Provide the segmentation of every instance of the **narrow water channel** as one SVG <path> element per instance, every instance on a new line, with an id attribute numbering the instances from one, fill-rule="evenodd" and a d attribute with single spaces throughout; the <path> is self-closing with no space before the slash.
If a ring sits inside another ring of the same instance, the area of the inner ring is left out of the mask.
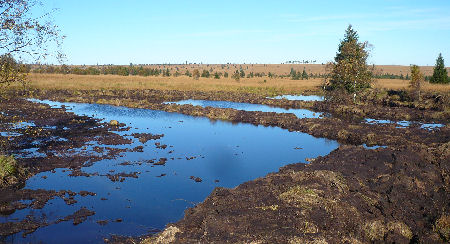
<path id="1" fill-rule="evenodd" d="M 300 119 L 307 118 L 314 118 L 331 117 L 331 115 L 327 113 L 314 112 L 306 109 L 287 109 L 258 104 L 244 103 L 225 101 L 196 100 L 188 99 L 190 100 L 183 100 L 175 102 L 167 102 L 167 104 L 173 104 L 184 105 L 189 104 L 194 106 L 222 108 L 230 108 L 238 110 L 251 111 L 273 112 L 278 113 L 292 113 Z M 429 130 L 434 130 L 444 126 L 443 124 L 435 123 L 425 123 L 413 121 L 402 121 L 380 120 L 367 118 L 362 120 L 362 123 L 382 125 L 388 125 L 392 124 L 399 128 L 418 126 L 422 129 Z M 304 96 L 285 95 L 276 97 L 272 99 L 304 100 L 302 101 L 319 101 L 323 100 L 323 97 L 317 96 Z"/>
<path id="2" fill-rule="evenodd" d="M 184 100 L 176 102 L 168 102 L 168 104 L 172 103 L 180 105 L 190 104 L 191 105 L 204 107 L 227 108 L 232 108 L 237 110 L 252 111 L 272 112 L 279 113 L 291 113 L 295 114 L 299 118 L 319 118 L 323 116 L 323 113 L 318 112 L 314 112 L 306 109 L 287 109 L 258 104 L 244 103 L 233 102 L 227 101 L 221 101 L 199 100 Z"/>
<path id="3" fill-rule="evenodd" d="M 96 214 L 80 224 L 74 225 L 70 222 L 63 222 L 38 229 L 24 238 L 21 233 L 8 237 L 7 241 L 19 243 L 28 242 L 60 243 L 62 241 L 69 243 L 101 242 L 103 238 L 112 235 L 121 235 L 136 236 L 163 229 L 169 222 L 175 222 L 183 217 L 184 210 L 204 200 L 215 187 L 234 187 L 242 183 L 276 171 L 284 165 L 300 162 L 306 163 L 305 159 L 327 154 L 339 146 L 337 142 L 313 137 L 305 133 L 291 132 L 279 128 L 230 123 L 168 112 L 91 104 L 62 103 L 47 101 L 38 101 L 57 107 L 64 105 L 68 110 L 80 115 L 87 115 L 107 121 L 116 120 L 129 126 L 130 130 L 117 133 L 133 140 L 132 144 L 109 147 L 128 148 L 143 146 L 142 152 L 124 152 L 115 160 L 103 160 L 81 169 L 91 177 L 82 176 L 72 177 L 69 169 L 58 169 L 54 172 L 43 172 L 29 179 L 26 183 L 25 189 L 66 190 L 95 192 L 95 196 L 75 197 L 76 203 L 68 206 L 61 198 L 52 199 L 41 209 L 26 208 L 8 216 L 0 216 L 0 222 L 19 221 L 30 215 L 50 221 L 72 214 L 83 206 Z M 162 138 L 143 143 L 130 135 L 134 133 L 164 134 Z M 105 174 L 138 172 L 138 178 L 128 177 L 123 182 L 110 180 Z M 148 161 L 157 161 L 162 158 L 167 158 L 165 165 L 155 165 Z M 93 148 L 98 145 L 93 144 L 86 149 L 93 154 Z M 98 224 L 98 221 L 107 221 L 106 225 Z M 201 179 L 201 183 L 194 180 Z"/>
<path id="4" fill-rule="evenodd" d="M 271 97 L 267 97 L 270 99 L 282 99 L 298 101 L 324 101 L 324 97 L 323 96 L 311 95 L 279 95 L 281 96 Z"/>

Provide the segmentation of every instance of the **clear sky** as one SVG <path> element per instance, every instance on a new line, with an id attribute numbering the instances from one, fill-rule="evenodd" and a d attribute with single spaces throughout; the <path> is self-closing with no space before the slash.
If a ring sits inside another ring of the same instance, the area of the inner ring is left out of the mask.
<path id="1" fill-rule="evenodd" d="M 448 67 L 450 63 L 450 0 L 361 0 L 357 1 L 343 0 L 307 0 L 287 1 L 279 0 L 224 0 L 220 1 L 210 0 L 191 1 L 187 0 L 130 0 L 126 1 L 112 0 L 45 0 L 46 8 L 59 8 L 54 17 L 62 32 L 66 37 L 63 48 L 67 56 L 67 64 L 91 64 L 168 63 L 200 62 L 207 63 L 280 63 L 290 60 L 316 60 L 320 63 L 331 61 L 335 55 L 338 44 L 348 24 L 352 24 L 359 35 L 361 41 L 368 41 L 373 45 L 372 56 L 368 62 L 378 64 L 417 65 L 434 65 L 437 56 L 441 51 Z"/>

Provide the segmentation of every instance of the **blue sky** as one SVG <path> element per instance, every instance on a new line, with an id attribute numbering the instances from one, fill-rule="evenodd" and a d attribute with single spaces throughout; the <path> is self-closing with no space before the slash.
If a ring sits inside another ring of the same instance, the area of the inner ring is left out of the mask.
<path id="1" fill-rule="evenodd" d="M 441 52 L 449 65 L 450 59 L 450 0 L 388 0 L 332 1 L 316 0 L 312 1 L 254 0 L 201 1 L 175 0 L 154 1 L 134 0 L 123 1 L 115 0 L 79 0 L 75 1 L 59 0 L 46 0 L 45 4 L 46 8 L 59 8 L 54 17 L 62 32 L 66 37 L 63 48 L 67 56 L 67 64 L 177 63 L 189 62 L 218 63 L 280 63 L 289 60 L 316 60 L 320 63 L 331 61 L 335 55 L 339 41 L 343 37 L 347 24 L 352 24 L 359 34 L 361 41 L 368 41 L 374 46 L 369 63 L 407 65 L 411 64 L 434 65 L 436 57 Z"/>

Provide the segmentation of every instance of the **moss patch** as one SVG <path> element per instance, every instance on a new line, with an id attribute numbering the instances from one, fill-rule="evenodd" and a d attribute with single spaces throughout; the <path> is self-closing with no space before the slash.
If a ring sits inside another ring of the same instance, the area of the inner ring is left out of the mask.
<path id="1" fill-rule="evenodd" d="M 387 225 L 388 230 L 393 232 L 396 233 L 397 233 L 406 238 L 409 240 L 411 240 L 413 236 L 411 229 L 404 223 L 399 221 L 394 221 L 396 222 L 389 222 Z"/>
<path id="2" fill-rule="evenodd" d="M 337 137 L 339 137 L 337 138 L 344 141 L 348 139 L 350 134 L 347 130 L 343 129 L 341 129 L 338 133 Z"/>
<path id="3" fill-rule="evenodd" d="M 322 192 L 319 190 L 313 189 L 301 186 L 296 186 L 292 187 L 287 191 L 279 195 L 279 199 L 286 202 L 290 203 L 302 208 L 306 208 L 309 209 L 319 204 L 323 203 L 326 200 L 318 194 Z"/>
<path id="4" fill-rule="evenodd" d="M 15 159 L 13 156 L 8 156 L 0 155 L 0 187 L 3 186 L 15 183 L 17 181 L 17 177 L 16 177 L 22 170 L 19 168 Z"/>
<path id="5" fill-rule="evenodd" d="M 0 178 L 2 179 L 6 177 L 11 175 L 15 175 L 17 172 L 17 165 L 16 161 L 13 156 L 0 156 Z"/>
<path id="6" fill-rule="evenodd" d="M 387 229 L 382 220 L 375 220 L 375 221 L 367 222 L 364 226 L 364 232 L 367 238 L 372 241 L 382 241 L 384 238 L 387 232 Z"/>
<path id="7" fill-rule="evenodd" d="M 268 206 L 256 207 L 259 209 L 261 209 L 265 211 L 268 210 L 276 211 L 277 210 L 279 206 L 277 205 L 272 205 Z"/>
<path id="8" fill-rule="evenodd" d="M 450 241 L 450 216 L 446 215 L 443 215 L 436 221 L 435 228 L 436 231 L 444 241 Z"/>

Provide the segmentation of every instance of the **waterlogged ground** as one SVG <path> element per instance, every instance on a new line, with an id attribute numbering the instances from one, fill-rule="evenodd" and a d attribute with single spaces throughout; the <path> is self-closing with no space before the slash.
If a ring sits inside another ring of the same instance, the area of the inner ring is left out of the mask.
<path id="1" fill-rule="evenodd" d="M 226 101 L 221 101 L 199 100 L 194 100 L 188 99 L 190 100 L 184 100 L 176 102 L 172 102 L 172 103 L 180 105 L 190 104 L 191 105 L 204 107 L 227 108 L 231 108 L 239 110 L 251 111 L 273 112 L 278 113 L 291 113 L 295 114 L 299 118 L 319 118 L 325 115 L 321 113 L 312 111 L 304 109 L 287 109 L 258 104 L 242 103 Z"/>
<path id="2" fill-rule="evenodd" d="M 323 96 L 311 95 L 279 95 L 281 96 L 271 97 L 269 98 L 274 99 L 283 99 L 297 101 L 324 101 L 324 97 Z"/>
<path id="3" fill-rule="evenodd" d="M 184 210 L 204 200 L 216 186 L 232 187 L 276 171 L 280 167 L 291 163 L 306 162 L 305 158 L 311 158 L 327 154 L 338 147 L 338 142 L 315 138 L 304 133 L 290 132 L 279 128 L 237 124 L 178 114 L 159 111 L 91 104 L 60 103 L 48 101 L 41 101 L 56 107 L 63 106 L 77 114 L 91 116 L 109 121 L 115 119 L 130 129 L 117 133 L 130 140 L 131 144 L 119 145 L 103 145 L 92 142 L 89 146 L 73 153 L 101 155 L 103 147 L 113 148 L 121 153 L 116 159 L 106 159 L 87 165 L 80 170 L 59 169 L 35 175 L 26 182 L 26 189 L 64 190 L 68 192 L 68 199 L 56 198 L 52 199 L 41 209 L 26 208 L 15 212 L 8 216 L 0 216 L 0 223 L 22 221 L 27 215 L 54 224 L 40 228 L 24 237 L 22 232 L 6 238 L 8 242 L 41 242 L 49 243 L 62 241 L 78 243 L 85 242 L 98 242 L 112 235 L 136 236 L 161 230 L 168 223 L 177 221 L 183 217 Z M 57 222 L 58 219 L 73 213 L 83 207 L 88 213 L 85 221 L 75 225 L 73 221 Z M 301 111 L 308 116 L 320 116 L 308 111 Z M 202 101 L 200 105 L 212 106 L 208 102 Z M 253 109 L 265 109 L 259 105 Z"/>
<path id="4" fill-rule="evenodd" d="M 444 124 L 434 123 L 425 123 L 410 121 L 396 121 L 386 120 L 368 119 L 364 119 L 364 122 L 370 124 L 387 125 L 392 124 L 396 126 L 397 128 L 414 127 L 414 126 L 419 127 L 423 129 L 429 130 L 438 129 L 444 126 Z"/>

